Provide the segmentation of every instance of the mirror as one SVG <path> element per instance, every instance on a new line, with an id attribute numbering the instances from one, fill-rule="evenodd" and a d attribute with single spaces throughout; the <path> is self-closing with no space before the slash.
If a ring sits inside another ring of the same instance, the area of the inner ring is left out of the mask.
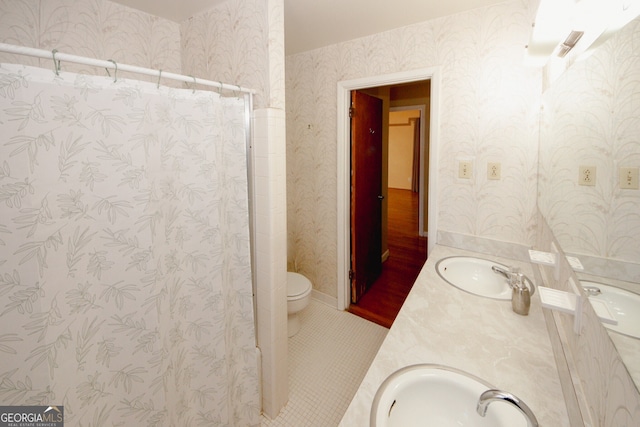
<path id="1" fill-rule="evenodd" d="M 640 18 L 637 18 L 601 46 L 593 50 L 588 57 L 575 62 L 549 86 L 543 95 L 540 128 L 538 206 L 561 247 L 567 255 L 579 259 L 584 268 L 580 279 L 616 284 L 640 295 L 640 191 L 637 186 L 640 163 Z M 636 384 L 640 389 L 640 340 L 610 331 L 610 335 Z"/>

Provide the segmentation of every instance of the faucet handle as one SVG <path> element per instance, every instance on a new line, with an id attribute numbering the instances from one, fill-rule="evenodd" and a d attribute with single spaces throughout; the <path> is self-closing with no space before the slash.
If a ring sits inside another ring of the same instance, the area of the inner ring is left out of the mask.
<path id="1" fill-rule="evenodd" d="M 513 288 L 517 286 L 521 283 L 523 279 L 523 275 L 520 271 L 520 267 L 510 267 L 507 275 L 508 277 L 508 281 L 511 288 Z"/>
<path id="2" fill-rule="evenodd" d="M 524 274 L 520 272 L 517 272 L 515 276 L 515 282 L 514 284 L 516 288 L 522 289 L 526 288 L 524 280 Z"/>

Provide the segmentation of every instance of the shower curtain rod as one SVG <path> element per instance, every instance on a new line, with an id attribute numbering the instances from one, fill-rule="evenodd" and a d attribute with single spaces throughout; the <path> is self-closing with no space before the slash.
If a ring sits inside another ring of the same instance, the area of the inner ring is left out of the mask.
<path id="1" fill-rule="evenodd" d="M 114 69 L 116 73 L 119 71 L 131 72 L 150 76 L 157 77 L 159 83 L 161 78 L 169 79 L 199 85 L 216 87 L 222 90 L 230 90 L 254 95 L 256 90 L 241 87 L 241 86 L 197 78 L 168 72 L 124 64 L 117 63 L 112 60 L 101 60 L 57 52 L 56 50 L 50 51 L 39 49 L 0 43 L 0 52 L 24 55 L 40 58 L 53 60 L 55 73 L 58 74 L 60 62 L 68 62 L 99 67 L 107 69 Z"/>

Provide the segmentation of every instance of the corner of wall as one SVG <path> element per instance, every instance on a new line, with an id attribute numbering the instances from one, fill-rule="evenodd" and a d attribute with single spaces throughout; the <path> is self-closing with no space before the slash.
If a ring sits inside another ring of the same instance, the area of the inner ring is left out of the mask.
<path id="1" fill-rule="evenodd" d="M 285 115 L 283 110 L 273 109 L 259 109 L 253 111 L 253 136 L 251 153 L 252 161 L 253 204 L 255 239 L 255 270 L 257 309 L 257 341 L 262 353 L 262 378 L 263 413 L 270 418 L 275 418 L 288 400 L 288 363 L 286 277 L 287 256 L 286 247 L 286 176 L 285 172 L 286 156 L 285 129 Z"/>

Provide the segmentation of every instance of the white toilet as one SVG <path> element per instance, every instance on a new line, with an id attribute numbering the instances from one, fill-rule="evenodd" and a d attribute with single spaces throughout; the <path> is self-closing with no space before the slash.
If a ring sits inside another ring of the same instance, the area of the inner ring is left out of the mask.
<path id="1" fill-rule="evenodd" d="M 291 337 L 299 331 L 300 327 L 300 321 L 297 314 L 309 304 L 312 287 L 310 280 L 301 274 L 293 272 L 287 272 L 287 301 L 288 323 L 288 337 Z"/>

